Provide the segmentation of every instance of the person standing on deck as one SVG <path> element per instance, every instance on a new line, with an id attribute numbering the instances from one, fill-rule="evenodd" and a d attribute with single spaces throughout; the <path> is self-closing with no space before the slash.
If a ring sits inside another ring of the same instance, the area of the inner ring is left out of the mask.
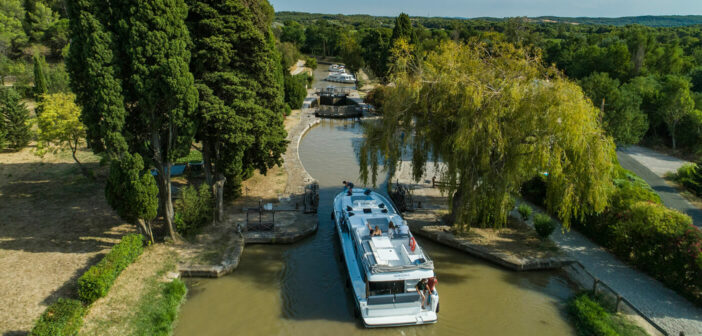
<path id="1" fill-rule="evenodd" d="M 423 279 L 422 279 L 417 283 L 415 287 L 421 298 L 421 308 L 424 309 L 426 304 L 427 298 L 427 279 L 425 278 Z"/>
<path id="2" fill-rule="evenodd" d="M 427 303 L 429 304 L 431 300 L 431 295 L 436 295 L 437 293 L 435 287 L 438 282 L 438 280 L 435 275 L 434 277 L 430 277 L 427 281 L 427 299 L 428 297 Z"/>
<path id="3" fill-rule="evenodd" d="M 353 188 L 354 186 L 354 184 L 352 182 L 348 181 L 343 181 L 344 189 L 344 191 L 346 191 Z"/>

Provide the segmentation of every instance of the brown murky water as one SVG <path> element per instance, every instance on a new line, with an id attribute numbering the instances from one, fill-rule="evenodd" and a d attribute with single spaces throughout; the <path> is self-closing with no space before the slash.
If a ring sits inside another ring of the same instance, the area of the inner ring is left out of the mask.
<path id="1" fill-rule="evenodd" d="M 377 329 L 366 329 L 354 318 L 351 294 L 344 287 L 344 266 L 336 259 L 338 244 L 330 218 L 332 200 L 344 179 L 358 181 L 358 163 L 355 154 L 361 139 L 361 129 L 358 123 L 346 121 L 326 121 L 309 131 L 300 145 L 300 156 L 306 168 L 320 183 L 321 189 L 318 233 L 294 245 L 284 246 L 251 245 L 246 247 L 238 269 L 228 276 L 215 280 L 195 280 L 189 282 L 190 293 L 187 302 L 183 305 L 175 335 L 396 335 L 575 335 L 564 312 L 564 302 L 573 292 L 566 279 L 557 272 L 541 272 L 519 273 L 504 270 L 460 252 L 423 240 L 419 241 L 434 260 L 439 281 L 438 288 L 441 299 L 441 310 L 438 324 L 425 326 Z"/>

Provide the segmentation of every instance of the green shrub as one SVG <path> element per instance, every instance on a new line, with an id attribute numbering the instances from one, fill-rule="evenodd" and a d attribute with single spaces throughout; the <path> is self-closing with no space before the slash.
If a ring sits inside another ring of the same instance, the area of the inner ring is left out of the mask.
<path id="1" fill-rule="evenodd" d="M 575 297 L 569 302 L 568 307 L 569 312 L 575 321 L 575 325 L 580 335 L 613 336 L 618 336 L 618 334 L 610 324 L 611 318 L 605 309 L 596 302 L 591 299 L 589 295 L 583 293 Z"/>
<path id="2" fill-rule="evenodd" d="M 36 336 L 72 336 L 77 334 L 83 323 L 83 317 L 86 310 L 80 301 L 71 299 L 59 298 L 58 301 L 49 306 L 41 316 L 29 335 Z"/>
<path id="3" fill-rule="evenodd" d="M 524 221 L 528 220 L 528 219 L 531 215 L 533 211 L 533 209 L 528 205 L 524 203 L 521 203 L 518 207 L 518 211 Z"/>
<path id="4" fill-rule="evenodd" d="M 702 196 L 702 170 L 698 168 L 698 165 L 690 163 L 691 164 L 686 164 L 680 167 L 674 177 L 674 180 L 693 193 L 698 196 Z"/>
<path id="5" fill-rule="evenodd" d="M 214 213 L 214 200 L 210 189 L 207 184 L 202 184 L 198 191 L 192 186 L 188 186 L 182 189 L 180 197 L 175 203 L 176 217 L 175 221 L 176 229 L 180 234 L 187 235 L 193 234 L 205 225 L 212 222 Z"/>
<path id="6" fill-rule="evenodd" d="M 546 238 L 555 230 L 556 226 L 555 222 L 547 215 L 539 213 L 534 216 L 534 227 L 539 236 L 543 238 Z"/>
<path id="7" fill-rule="evenodd" d="M 292 76 L 288 75 L 284 75 L 284 85 L 285 101 L 291 109 L 299 109 L 302 107 L 304 100 L 307 95 L 307 90 L 306 88 L 308 75 L 304 73 Z"/>
<path id="8" fill-rule="evenodd" d="M 193 149 L 191 149 L 189 153 L 185 156 L 178 159 L 174 161 L 174 164 L 184 164 L 192 162 L 202 162 L 203 160 L 203 155 L 201 151 Z"/>
<path id="9" fill-rule="evenodd" d="M 308 67 L 314 70 L 315 69 L 316 69 L 318 65 L 317 60 L 316 58 L 312 57 L 308 57 L 306 60 L 306 67 Z"/>
<path id="10" fill-rule="evenodd" d="M 139 308 L 139 320 L 137 323 L 137 335 L 144 335 L 167 336 L 171 335 L 178 313 L 180 306 L 184 300 L 187 292 L 187 288 L 183 281 L 176 279 L 171 282 L 164 284 L 160 287 L 160 293 L 153 293 L 152 299 L 146 300 L 142 302 Z"/>
<path id="11" fill-rule="evenodd" d="M 657 278 L 670 287 L 698 302 L 702 302 L 702 268 L 700 264 L 702 257 L 702 232 L 693 225 L 690 217 L 677 211 L 666 208 L 662 205 L 640 202 L 633 206 L 623 219 L 614 225 L 613 232 L 614 238 L 609 247 L 619 256 L 630 261 L 641 269 Z"/>
<path id="12" fill-rule="evenodd" d="M 127 266 L 134 262 L 143 251 L 143 236 L 138 234 L 132 234 L 123 237 L 121 242 L 115 245 L 107 255 L 97 264 L 93 266 L 78 279 L 78 294 L 81 300 L 89 304 L 106 295 L 117 277 Z"/>

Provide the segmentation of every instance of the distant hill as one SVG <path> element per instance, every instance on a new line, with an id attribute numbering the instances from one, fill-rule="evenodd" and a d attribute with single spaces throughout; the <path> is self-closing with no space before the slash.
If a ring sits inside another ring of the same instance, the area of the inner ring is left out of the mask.
<path id="1" fill-rule="evenodd" d="M 702 15 L 690 15 L 682 16 L 674 15 L 672 16 L 637 16 L 613 18 L 577 17 L 560 17 L 552 16 L 530 17 L 529 19 L 534 22 L 549 23 L 560 23 L 586 25 L 607 25 L 622 26 L 630 24 L 638 24 L 653 27 L 671 27 L 695 25 L 702 24 Z M 301 22 L 319 19 L 333 20 L 353 24 L 357 24 L 361 22 L 382 26 L 392 25 L 394 21 L 394 17 L 376 16 L 360 14 L 354 15 L 310 13 L 300 12 L 276 12 L 276 19 L 277 21 L 293 20 Z M 412 17 L 420 21 L 453 20 L 465 20 L 500 21 L 506 18 L 482 17 L 478 18 L 438 17 Z"/>
<path id="2" fill-rule="evenodd" d="M 702 24 L 702 15 L 688 15 L 686 16 L 637 16 L 614 18 L 605 18 L 577 17 L 573 18 L 565 17 L 543 16 L 529 19 L 542 22 L 552 22 L 578 24 L 609 25 L 621 26 L 631 24 L 637 24 L 654 27 L 669 27 L 695 25 Z"/>

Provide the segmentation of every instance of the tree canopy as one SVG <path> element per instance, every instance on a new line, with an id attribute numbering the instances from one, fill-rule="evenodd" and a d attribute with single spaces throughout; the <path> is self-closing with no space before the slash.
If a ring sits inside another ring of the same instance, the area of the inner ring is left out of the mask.
<path id="1" fill-rule="evenodd" d="M 556 69 L 543 67 L 538 57 L 508 44 L 492 44 L 477 43 L 466 45 L 448 41 L 426 57 L 421 74 L 398 70 L 391 81 L 394 85 L 386 89 L 381 123 L 368 125 L 361 152 L 361 179 L 375 181 L 379 159 L 392 173 L 405 147 L 412 151 L 413 177 L 419 179 L 427 161 L 434 161 L 441 169 L 441 179 L 447 182 L 455 225 L 464 230 L 472 226 L 500 226 L 505 223 L 511 195 L 517 192 L 521 184 L 539 174 L 548 174 L 546 206 L 568 224 L 571 217 L 604 210 L 612 189 L 611 176 L 614 165 L 614 143 L 604 134 L 599 121 L 599 111 L 586 98 L 578 85 L 566 79 Z M 400 54 L 397 63 L 406 62 Z"/>
<path id="2" fill-rule="evenodd" d="M 206 170 L 210 184 L 214 187 L 218 219 L 222 216 L 222 196 L 225 180 L 229 190 L 239 193 L 240 182 L 256 168 L 265 173 L 273 165 L 281 163 L 281 156 L 286 147 L 286 135 L 283 125 L 283 72 L 280 57 L 275 50 L 274 40 L 269 27 L 272 19 L 269 14 L 267 1 L 243 1 L 239 0 L 213 1 L 189 0 L 191 10 L 187 20 L 194 47 L 191 69 L 197 80 L 201 101 L 197 113 L 199 124 L 197 137 L 202 143 Z"/>
<path id="3" fill-rule="evenodd" d="M 81 109 L 75 104 L 75 95 L 62 93 L 55 94 L 47 94 L 41 97 L 40 105 L 42 113 L 38 115 L 37 120 L 38 131 L 37 134 L 37 149 L 36 154 L 43 155 L 48 152 L 56 152 L 66 150 L 70 150 L 74 160 L 81 168 L 86 175 L 87 172 L 78 159 L 76 153 L 85 136 L 85 126 L 80 122 L 79 117 L 81 113 Z"/>

